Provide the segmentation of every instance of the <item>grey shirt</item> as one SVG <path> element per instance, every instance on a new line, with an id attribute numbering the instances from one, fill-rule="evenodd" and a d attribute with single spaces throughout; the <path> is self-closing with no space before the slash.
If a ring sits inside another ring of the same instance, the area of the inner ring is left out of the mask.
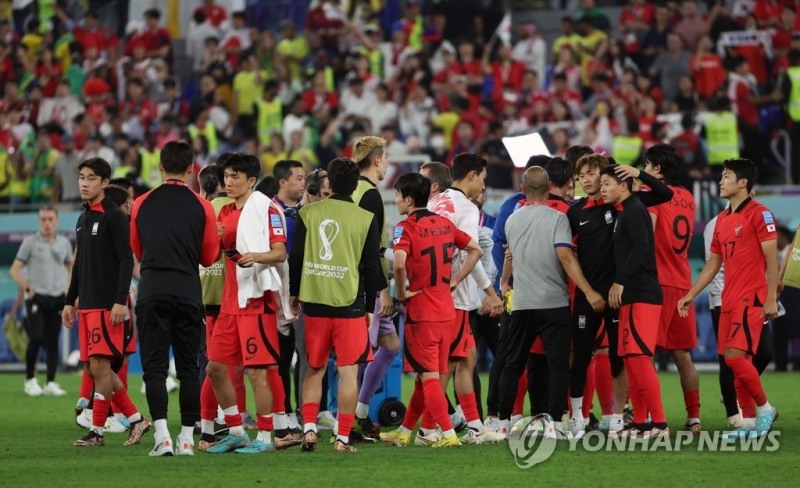
<path id="1" fill-rule="evenodd" d="M 523 207 L 512 214 L 506 222 L 505 229 L 509 248 L 513 257 L 514 275 L 514 290 L 512 304 L 513 310 L 547 309 L 569 306 L 569 301 L 567 276 L 556 254 L 556 247 L 572 247 L 572 238 L 570 226 L 566 215 L 543 204 L 531 204 Z"/>
<path id="2" fill-rule="evenodd" d="M 651 73 L 658 74 L 660 78 L 660 85 L 664 94 L 664 99 L 667 103 L 673 99 L 678 94 L 679 90 L 678 86 L 680 77 L 684 75 L 691 76 L 690 62 L 691 56 L 688 52 L 683 51 L 676 56 L 669 52 L 665 52 L 658 56 L 650 69 Z"/>
<path id="3" fill-rule="evenodd" d="M 73 151 L 70 155 L 63 151 L 56 161 L 55 173 L 60 182 L 61 193 L 60 197 L 61 201 L 76 201 L 80 200 L 79 182 L 79 174 L 78 165 L 82 162 L 78 157 L 78 153 Z"/>
<path id="4" fill-rule="evenodd" d="M 47 296 L 59 296 L 65 294 L 67 287 L 67 265 L 73 261 L 73 253 L 71 243 L 65 236 L 57 235 L 53 241 L 49 242 L 39 232 L 27 237 L 23 240 L 15 258 L 23 263 L 29 285 L 35 294 Z"/>

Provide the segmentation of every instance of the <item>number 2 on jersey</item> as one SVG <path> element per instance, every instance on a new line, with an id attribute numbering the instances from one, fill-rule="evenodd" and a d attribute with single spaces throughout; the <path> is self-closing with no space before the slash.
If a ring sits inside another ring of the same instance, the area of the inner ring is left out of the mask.
<path id="1" fill-rule="evenodd" d="M 454 243 L 449 242 L 441 244 L 441 258 L 437 257 L 437 249 L 433 246 L 427 247 L 421 251 L 421 255 L 428 255 L 430 260 L 431 275 L 430 280 L 430 286 L 433 287 L 439 282 L 439 276 L 438 265 L 440 261 L 444 267 L 452 262 L 452 253 L 451 249 L 454 248 Z M 442 276 L 441 281 L 446 284 L 450 285 L 450 276 Z"/>

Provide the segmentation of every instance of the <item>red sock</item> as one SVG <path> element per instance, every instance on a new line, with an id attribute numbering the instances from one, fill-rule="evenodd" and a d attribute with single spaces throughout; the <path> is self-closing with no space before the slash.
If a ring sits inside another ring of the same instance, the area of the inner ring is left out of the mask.
<path id="1" fill-rule="evenodd" d="M 354 422 L 355 414 L 351 413 L 347 414 L 339 412 L 338 417 L 338 425 L 337 436 L 348 437 L 348 438 Z"/>
<path id="2" fill-rule="evenodd" d="M 452 422 L 448 412 L 447 401 L 445 397 L 440 383 L 438 379 L 435 378 L 422 381 L 422 388 L 424 395 L 424 402 L 427 410 L 444 432 L 453 428 Z"/>
<path id="3" fill-rule="evenodd" d="M 425 408 L 421 420 L 421 428 L 427 430 L 435 430 L 437 426 L 437 423 L 434 418 L 432 414 Z"/>
<path id="4" fill-rule="evenodd" d="M 477 408 L 477 403 L 476 398 L 474 392 L 472 393 L 458 395 L 458 399 L 464 413 L 465 418 L 468 423 L 474 421 L 481 421 Z"/>
<path id="5" fill-rule="evenodd" d="M 692 390 L 684 393 L 684 400 L 687 413 L 687 418 L 700 418 L 700 397 L 699 390 Z"/>
<path id="6" fill-rule="evenodd" d="M 739 379 L 735 378 L 734 380 L 738 403 L 741 410 L 743 418 L 756 418 L 756 404 L 753 398 L 749 393 L 742 385 Z"/>
<path id="7" fill-rule="evenodd" d="M 257 427 L 259 431 L 265 431 L 270 432 L 274 430 L 273 415 L 269 414 L 270 415 L 257 415 Z"/>
<path id="8" fill-rule="evenodd" d="M 243 424 L 241 413 L 233 415 L 224 415 L 225 424 L 230 428 L 237 427 L 241 427 Z"/>
<path id="9" fill-rule="evenodd" d="M 138 413 L 138 410 L 131 400 L 125 389 L 122 389 L 112 394 L 111 399 L 112 405 L 116 406 L 123 415 L 128 418 Z"/>
<path id="10" fill-rule="evenodd" d="M 92 423 L 93 427 L 104 427 L 107 419 L 110 407 L 110 400 L 106 399 L 99 399 L 96 395 L 94 399 L 93 410 L 93 418 Z"/>
<path id="11" fill-rule="evenodd" d="M 585 386 L 583 392 L 582 414 L 584 419 L 588 419 L 592 410 L 595 388 L 595 364 L 594 359 L 592 359 L 587 369 Z"/>
<path id="12" fill-rule="evenodd" d="M 247 411 L 246 400 L 246 389 L 244 381 L 244 368 L 241 366 L 228 366 L 228 373 L 236 393 L 236 401 L 239 411 L 243 412 Z"/>
<path id="13" fill-rule="evenodd" d="M 434 418 L 427 407 L 422 383 L 418 380 L 414 382 L 414 389 L 407 405 L 407 410 L 402 423 L 402 426 L 410 430 L 415 428 L 421 415 L 423 419 L 423 428 L 430 429 L 435 429 L 437 421 L 433 420 L 433 427 L 425 427 L 425 417 Z M 440 384 L 438 389 L 442 391 Z"/>
<path id="14" fill-rule="evenodd" d="M 653 423 L 662 423 L 666 422 L 661 395 L 660 384 L 655 368 L 649 356 L 636 356 L 632 358 L 634 368 L 637 368 L 636 373 L 637 380 L 639 384 L 639 389 L 642 393 L 645 402 Z M 635 413 L 636 407 L 633 408 Z"/>
<path id="15" fill-rule="evenodd" d="M 274 413 L 285 413 L 285 393 L 282 379 L 277 368 L 271 368 L 267 370 L 267 377 L 270 389 L 272 393 L 272 409 Z"/>
<path id="16" fill-rule="evenodd" d="M 93 378 L 89 375 L 85 368 L 82 373 L 79 395 L 80 398 L 84 398 L 88 400 L 92 399 L 94 386 Z"/>
<path id="17" fill-rule="evenodd" d="M 309 403 L 303 403 L 301 407 L 301 412 L 304 425 L 305 424 L 316 424 L 320 408 L 319 403 L 315 402 Z"/>
<path id="18" fill-rule="evenodd" d="M 736 380 L 740 381 L 742 386 L 754 400 L 756 405 L 760 406 L 765 404 L 767 400 L 758 372 L 750 360 L 743 356 L 736 357 L 725 357 L 726 363 L 733 373 Z"/>
<path id="19" fill-rule="evenodd" d="M 639 424 L 645 424 L 647 420 L 647 404 L 644 398 L 644 393 L 639 381 L 639 376 L 640 372 L 636 370 L 636 367 L 630 356 L 623 359 L 628 376 L 629 390 L 629 395 L 633 408 L 634 417 L 633 422 Z"/>
<path id="20" fill-rule="evenodd" d="M 200 396 L 201 416 L 201 420 L 214 420 L 216 417 L 218 402 L 209 376 L 206 376 L 201 388 Z"/>
<path id="21" fill-rule="evenodd" d="M 116 373 L 120 380 L 121 380 L 124 387 L 127 391 L 128 383 L 128 361 L 123 361 L 123 363 L 119 371 Z"/>
<path id="22" fill-rule="evenodd" d="M 524 370 L 519 380 L 515 399 L 513 407 L 512 415 L 522 415 L 523 413 L 525 398 L 528 388 L 527 371 Z M 462 407 L 463 410 L 463 404 Z"/>
<path id="23" fill-rule="evenodd" d="M 603 415 L 611 415 L 613 412 L 613 403 L 614 401 L 610 362 L 608 353 L 595 354 L 593 361 L 595 364 L 594 379 L 595 377 L 595 387 Z"/>

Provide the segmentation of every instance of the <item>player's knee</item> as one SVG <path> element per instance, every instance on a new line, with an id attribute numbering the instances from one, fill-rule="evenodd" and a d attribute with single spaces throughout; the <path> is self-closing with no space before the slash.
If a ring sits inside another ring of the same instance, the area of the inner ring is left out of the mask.
<path id="1" fill-rule="evenodd" d="M 227 375 L 227 366 L 221 363 L 213 361 L 209 361 L 206 367 L 206 373 L 209 378 L 211 378 L 212 382 L 216 382 L 220 381 L 223 377 Z"/>

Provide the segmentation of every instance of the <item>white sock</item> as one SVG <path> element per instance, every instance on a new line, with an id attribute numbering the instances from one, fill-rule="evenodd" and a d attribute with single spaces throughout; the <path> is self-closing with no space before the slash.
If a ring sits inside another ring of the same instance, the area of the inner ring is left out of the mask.
<path id="1" fill-rule="evenodd" d="M 605 422 L 609 422 L 609 424 L 612 418 L 612 415 L 608 415 L 604 414 L 602 416 L 602 420 Z"/>
<path id="2" fill-rule="evenodd" d="M 688 418 L 687 421 L 687 425 L 699 424 L 701 423 L 699 418 Z"/>
<path id="3" fill-rule="evenodd" d="M 228 416 L 238 415 L 240 413 L 237 404 L 222 410 L 222 412 L 223 416 L 227 415 Z"/>
<path id="4" fill-rule="evenodd" d="M 369 405 L 365 404 L 361 402 L 358 402 L 356 408 L 355 412 L 355 416 L 358 418 L 363 419 L 367 418 L 369 414 Z"/>
<path id="5" fill-rule="evenodd" d="M 125 418 L 124 414 L 120 413 L 114 413 L 113 415 L 116 420 L 121 422 Z"/>
<path id="6" fill-rule="evenodd" d="M 337 439 L 345 444 L 349 444 L 349 436 L 347 436 L 337 435 Z"/>
<path id="7" fill-rule="evenodd" d="M 181 426 L 181 431 L 179 437 L 180 438 L 182 439 L 193 440 L 194 432 L 194 426 Z"/>
<path id="8" fill-rule="evenodd" d="M 501 420 L 499 421 L 500 427 L 500 432 L 505 433 L 507 434 L 510 430 L 510 421 L 508 420 Z"/>
<path id="9" fill-rule="evenodd" d="M 421 432 L 423 436 L 429 436 L 435 432 L 435 430 L 434 429 L 430 429 L 420 428 L 419 432 Z"/>
<path id="10" fill-rule="evenodd" d="M 201 433 L 204 434 L 209 434 L 213 435 L 214 433 L 214 421 L 212 420 L 201 420 Z"/>
<path id="11" fill-rule="evenodd" d="M 93 431 L 96 433 L 98 434 L 96 435 L 103 436 L 104 434 L 104 427 L 102 426 L 95 426 L 93 425 L 91 429 Z"/>
<path id="12" fill-rule="evenodd" d="M 271 444 L 272 442 L 272 432 L 268 431 L 259 430 L 256 439 L 261 441 L 266 444 Z"/>
<path id="13" fill-rule="evenodd" d="M 462 408 L 460 404 L 455 406 L 455 413 L 465 418 L 465 416 Z"/>
<path id="14" fill-rule="evenodd" d="M 276 431 L 288 429 L 288 419 L 286 414 L 282 412 L 283 413 L 275 413 L 273 416 L 274 428 Z"/>
<path id="15" fill-rule="evenodd" d="M 317 427 L 315 423 L 304 423 L 303 428 L 304 433 L 311 431 L 312 431 L 317 434 Z"/>
<path id="16" fill-rule="evenodd" d="M 482 423 L 480 419 L 476 420 L 474 420 L 467 423 L 468 427 L 479 432 L 483 431 L 484 429 L 483 423 Z"/>
<path id="17" fill-rule="evenodd" d="M 93 418 L 93 409 L 87 409 L 89 408 L 85 409 L 84 408 L 83 415 L 91 422 Z"/>
<path id="18" fill-rule="evenodd" d="M 129 422 L 132 423 L 137 422 L 142 419 L 142 417 L 141 413 L 137 411 L 137 412 L 132 415 L 129 417 L 128 418 Z"/>
<path id="19" fill-rule="evenodd" d="M 450 429 L 443 432 L 443 436 L 446 438 L 448 438 L 456 435 L 454 429 Z"/>
<path id="20" fill-rule="evenodd" d="M 758 414 L 761 415 L 769 413 L 773 408 L 769 402 L 767 401 L 764 405 L 760 406 L 757 406 Z"/>
<path id="21" fill-rule="evenodd" d="M 398 429 L 398 433 L 399 432 L 403 434 L 411 434 L 412 431 L 409 429 L 401 425 Z"/>
<path id="22" fill-rule="evenodd" d="M 579 397 L 572 397 L 570 400 L 572 411 L 572 419 L 580 420 L 584 419 L 582 412 L 583 396 Z"/>
<path id="23" fill-rule="evenodd" d="M 166 439 L 171 438 L 168 428 L 166 419 L 159 419 L 154 421 L 154 426 L 156 430 L 155 435 L 157 443 L 159 443 Z"/>
<path id="24" fill-rule="evenodd" d="M 244 427 L 240 425 L 241 426 L 231 427 L 229 429 L 229 434 L 238 437 L 244 437 L 246 434 Z"/>
<path id="25" fill-rule="evenodd" d="M 219 419 L 223 420 L 224 418 L 224 410 L 220 407 L 222 406 L 218 406 L 217 410 L 217 414 L 216 418 Z M 238 410 L 237 411 L 238 413 Z"/>

